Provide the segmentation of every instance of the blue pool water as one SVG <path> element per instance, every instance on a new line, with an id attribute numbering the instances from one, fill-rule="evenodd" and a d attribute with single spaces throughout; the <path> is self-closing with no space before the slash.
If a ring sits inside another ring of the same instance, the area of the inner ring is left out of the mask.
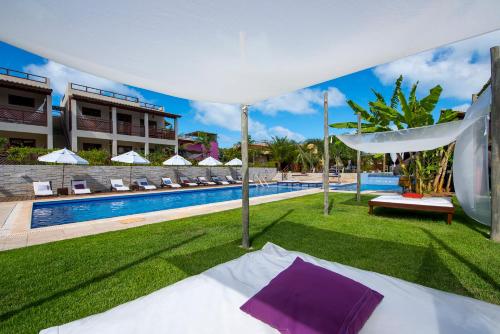
<path id="1" fill-rule="evenodd" d="M 361 191 L 369 190 L 372 191 L 380 191 L 397 192 L 401 193 L 402 192 L 402 188 L 396 184 L 397 185 L 385 184 L 361 184 Z M 352 184 L 336 185 L 331 185 L 330 188 L 334 190 L 356 191 L 356 185 L 357 184 L 353 183 Z"/>
<path id="2" fill-rule="evenodd" d="M 60 201 L 40 202 L 35 202 L 33 206 L 31 227 L 35 228 L 79 222 L 156 211 L 232 200 L 241 199 L 241 187 L 228 187 L 226 188 L 218 188 L 198 190 L 176 191 L 170 192 L 96 198 Z M 271 185 L 267 187 L 250 186 L 250 197 L 254 197 L 295 191 L 305 189 L 301 187 Z"/>

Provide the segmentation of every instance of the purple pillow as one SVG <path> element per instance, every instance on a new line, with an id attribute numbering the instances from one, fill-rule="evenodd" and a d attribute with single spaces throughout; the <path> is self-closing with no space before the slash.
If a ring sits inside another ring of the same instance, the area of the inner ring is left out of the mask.
<path id="1" fill-rule="evenodd" d="M 266 286 L 239 308 L 252 316 L 268 324 L 282 333 L 290 334 L 335 333 L 344 334 L 358 333 L 383 298 L 381 294 L 355 281 L 336 273 L 297 258 L 289 267 L 280 273 Z"/>
<path id="2" fill-rule="evenodd" d="M 76 184 L 74 185 L 74 189 L 85 189 L 84 184 L 79 183 L 81 184 Z"/>

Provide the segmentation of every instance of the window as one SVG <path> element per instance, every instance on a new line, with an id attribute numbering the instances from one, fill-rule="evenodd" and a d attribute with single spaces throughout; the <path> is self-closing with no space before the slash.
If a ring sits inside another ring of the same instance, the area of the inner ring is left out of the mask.
<path id="1" fill-rule="evenodd" d="M 125 122 L 130 123 L 132 122 L 132 117 L 131 115 L 123 114 L 118 113 L 117 116 L 117 121 Z"/>
<path id="2" fill-rule="evenodd" d="M 35 106 L 35 99 L 30 97 L 26 97 L 14 95 L 10 95 L 9 93 L 8 98 L 8 103 L 12 105 L 34 108 Z"/>
<path id="3" fill-rule="evenodd" d="M 103 147 L 102 146 L 101 144 L 91 143 L 83 143 L 83 150 L 95 150 L 93 149 L 99 150 Z"/>
<path id="4" fill-rule="evenodd" d="M 10 138 L 9 140 L 9 144 L 10 146 L 21 147 L 36 147 L 36 141 L 33 139 L 26 139 L 14 138 Z"/>
<path id="5" fill-rule="evenodd" d="M 87 116 L 96 117 L 100 118 L 101 116 L 101 110 L 87 107 L 82 107 L 82 115 Z"/>

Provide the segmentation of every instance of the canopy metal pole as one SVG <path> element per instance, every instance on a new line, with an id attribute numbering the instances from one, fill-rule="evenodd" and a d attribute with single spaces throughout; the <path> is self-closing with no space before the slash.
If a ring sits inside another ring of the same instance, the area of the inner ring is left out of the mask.
<path id="1" fill-rule="evenodd" d="M 241 170 L 242 178 L 242 241 L 242 247 L 247 249 L 250 248 L 249 233 L 249 178 L 248 171 L 249 173 L 248 160 L 248 105 L 241 105 L 241 148 L 242 166 Z"/>
<path id="2" fill-rule="evenodd" d="M 62 184 L 61 188 L 64 188 L 65 170 L 65 164 L 63 164 L 62 173 Z"/>
<path id="3" fill-rule="evenodd" d="M 360 174 L 361 168 L 361 151 L 357 150 L 357 166 L 356 170 L 357 174 L 357 180 L 356 195 L 356 199 L 359 203 L 361 199 L 360 193 L 361 183 L 361 172 Z M 361 114 L 357 113 L 358 130 L 357 133 L 361 135 Z"/>
<path id="4" fill-rule="evenodd" d="M 492 94 L 491 117 L 491 231 L 490 238 L 494 241 L 500 242 L 500 46 L 490 48 L 491 62 L 491 86 Z"/>
<path id="5" fill-rule="evenodd" d="M 324 152 L 323 175 L 323 179 L 324 201 L 324 214 L 326 217 L 329 213 L 329 141 L 328 143 L 329 137 L 328 114 L 328 94 L 326 91 L 324 94 Z"/>

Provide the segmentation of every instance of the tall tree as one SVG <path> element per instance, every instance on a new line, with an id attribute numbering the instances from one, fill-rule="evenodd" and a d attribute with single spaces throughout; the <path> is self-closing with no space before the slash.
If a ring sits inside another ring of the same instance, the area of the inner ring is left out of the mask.
<path id="1" fill-rule="evenodd" d="M 274 136 L 269 143 L 269 148 L 271 152 L 273 159 L 277 162 L 279 166 L 279 170 L 283 170 L 286 167 L 290 167 L 291 163 L 292 163 L 296 147 L 295 141 L 289 139 L 286 137 L 280 137 Z"/>
<path id="2" fill-rule="evenodd" d="M 208 134 L 204 133 L 199 133 L 197 137 L 197 138 L 196 142 L 202 146 L 202 154 L 203 158 L 207 157 L 209 155 L 211 148 L 211 146 L 213 141 L 213 137 Z"/>

